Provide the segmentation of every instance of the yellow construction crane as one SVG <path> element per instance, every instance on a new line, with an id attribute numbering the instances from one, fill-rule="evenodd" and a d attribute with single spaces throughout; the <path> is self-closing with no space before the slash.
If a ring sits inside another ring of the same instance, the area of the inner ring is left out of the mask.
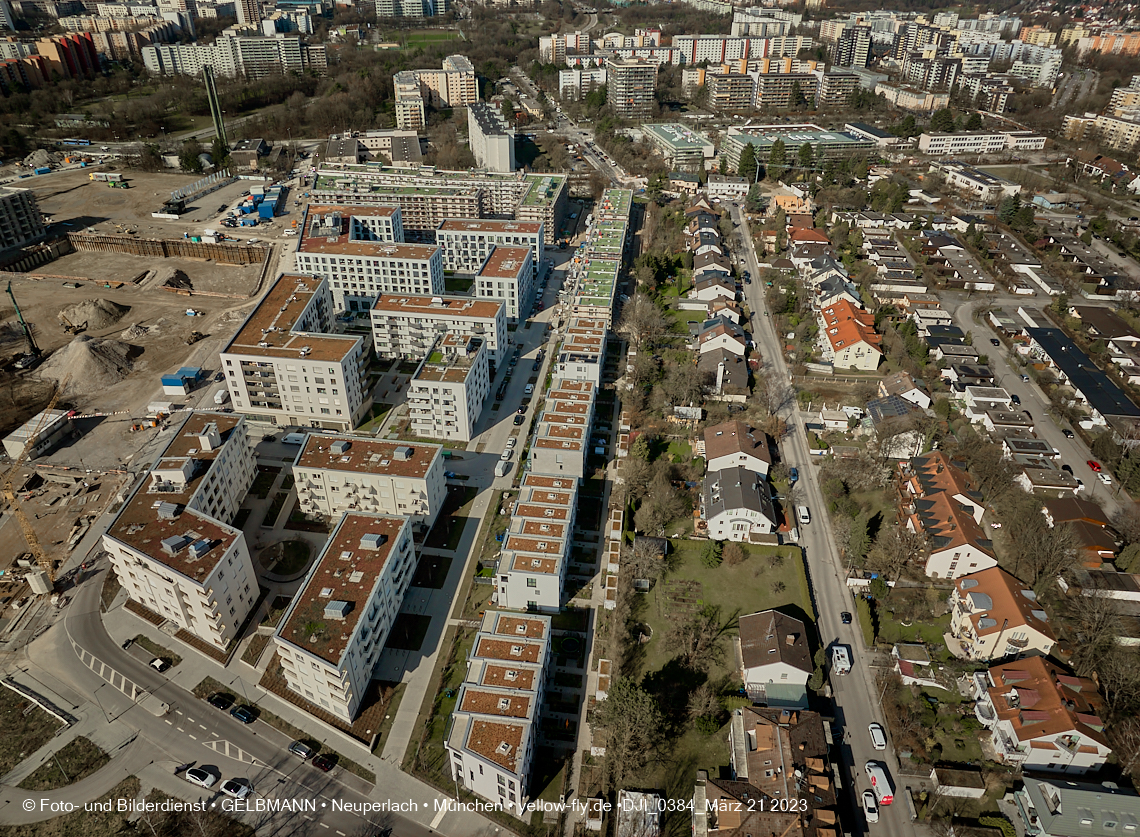
<path id="1" fill-rule="evenodd" d="M 25 460 L 35 440 L 48 418 L 50 412 L 56 405 L 70 377 L 68 375 L 57 387 L 50 401 L 41 414 L 40 419 L 27 441 L 22 451 L 6 474 L 2 477 L 2 492 L 12 512 L 18 521 L 31 552 L 41 567 L 46 573 L 50 582 L 54 585 L 55 573 L 53 562 L 42 547 L 34 528 L 24 512 L 13 488 L 13 481 L 19 468 Z"/>

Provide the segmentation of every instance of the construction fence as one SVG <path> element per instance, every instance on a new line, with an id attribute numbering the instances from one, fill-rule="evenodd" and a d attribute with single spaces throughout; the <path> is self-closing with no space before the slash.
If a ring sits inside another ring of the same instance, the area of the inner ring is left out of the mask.
<path id="1" fill-rule="evenodd" d="M 182 258 L 212 260 L 219 264 L 244 265 L 263 263 L 270 254 L 270 248 L 261 246 L 204 243 L 181 239 L 162 240 L 137 238 L 132 236 L 108 234 L 69 233 L 67 238 L 77 252 L 107 252 L 157 258 Z"/>

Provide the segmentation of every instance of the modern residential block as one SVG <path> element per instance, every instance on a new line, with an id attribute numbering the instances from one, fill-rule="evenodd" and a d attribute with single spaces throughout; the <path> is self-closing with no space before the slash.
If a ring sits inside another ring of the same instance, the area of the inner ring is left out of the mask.
<path id="1" fill-rule="evenodd" d="M 474 283 L 474 293 L 476 297 L 502 303 L 505 307 L 507 316 L 513 323 L 525 319 L 533 298 L 534 290 L 533 278 L 535 274 L 532 250 L 526 247 L 495 246 L 476 275 Z"/>
<path id="2" fill-rule="evenodd" d="M 243 416 L 197 412 L 187 418 L 156 462 L 147 479 L 132 494 L 102 538 L 119 581 L 132 599 L 222 652 L 227 649 L 259 596 L 257 578 L 243 532 L 229 525 L 253 481 L 256 467 Z"/>
<path id="3" fill-rule="evenodd" d="M 520 615 L 487 611 L 470 653 L 467 680 L 461 688 L 445 743 L 453 780 L 478 795 L 517 813 L 529 800 L 527 795 L 538 732 L 534 719 L 538 716 L 550 661 L 550 616 Z M 504 691 L 490 688 L 490 684 L 500 684 Z"/>
<path id="4" fill-rule="evenodd" d="M 468 105 L 468 128 L 469 144 L 477 165 L 491 171 L 507 173 L 515 171 L 515 131 L 500 111 L 489 103 L 474 102 Z"/>
<path id="5" fill-rule="evenodd" d="M 407 516 L 416 527 L 430 528 L 434 524 L 446 495 L 442 450 L 438 445 L 381 440 L 368 437 L 309 434 L 292 466 L 298 498 L 298 509 L 309 515 L 320 515 L 335 520 L 342 514 L 358 511 L 377 514 Z"/>
<path id="6" fill-rule="evenodd" d="M 498 561 L 495 601 L 498 606 L 518 610 L 558 612 L 561 604 L 562 588 L 573 540 L 577 508 L 577 479 L 529 472 L 523 477 L 519 494 Z"/>
<path id="7" fill-rule="evenodd" d="M 421 92 L 419 80 L 414 71 L 406 70 L 395 73 L 394 78 L 394 93 L 397 127 L 402 130 L 418 131 L 426 127 L 426 117 L 424 100 Z"/>
<path id="8" fill-rule="evenodd" d="M 470 441 L 490 389 L 489 354 L 481 339 L 449 331 L 439 338 L 409 383 L 407 401 L 411 432 L 419 437 Z"/>
<path id="9" fill-rule="evenodd" d="M 636 58 L 629 59 L 610 59 L 606 61 L 607 79 L 607 102 L 618 116 L 628 119 L 645 119 L 651 115 L 655 94 L 658 63 Z"/>
<path id="10" fill-rule="evenodd" d="M 35 196 L 31 190 L 5 187 L 0 186 L 0 252 L 21 246 L 38 238 L 45 234 L 45 228 Z"/>
<path id="11" fill-rule="evenodd" d="M 555 379 L 590 382 L 596 388 L 601 386 L 604 368 L 607 334 L 608 329 L 605 320 L 580 317 L 572 317 L 567 324 L 552 374 Z"/>
<path id="12" fill-rule="evenodd" d="M 402 357 L 419 359 L 429 351 L 441 335 L 448 332 L 476 337 L 482 340 L 490 362 L 498 365 L 502 360 L 508 344 L 506 309 L 502 300 L 479 300 L 468 297 L 380 295 L 372 306 L 371 315 L 374 348 L 379 357 L 390 358 Z"/>
<path id="13" fill-rule="evenodd" d="M 289 689 L 318 707 L 349 723 L 355 718 L 370 683 L 372 674 L 415 572 L 416 558 L 409 520 L 405 517 L 353 513 L 343 515 L 290 605 L 273 637 Z"/>
<path id="14" fill-rule="evenodd" d="M 361 422 L 371 405 L 371 394 L 365 390 L 368 347 L 364 337 L 331 333 L 333 303 L 328 281 L 294 274 L 281 275 L 220 353 L 220 362 L 235 409 L 241 412 L 268 417 L 280 426 L 296 425 L 349 431 Z"/>
<path id="15" fill-rule="evenodd" d="M 531 264 L 532 272 L 531 280 L 535 278 L 545 256 L 545 234 L 547 227 L 542 221 L 517 221 L 471 218 L 451 218 L 440 223 L 435 232 L 435 243 L 441 248 L 444 270 L 470 274 L 476 273 L 483 265 L 494 248 L 502 246 L 512 247 L 529 246 L 532 252 Z"/>
<path id="16" fill-rule="evenodd" d="M 564 476 L 580 479 L 586 476 L 586 461 L 589 450 L 589 439 L 597 387 L 590 381 L 555 380 L 551 382 L 541 414 L 537 417 L 530 452 L 529 469 L 534 473 Z"/>

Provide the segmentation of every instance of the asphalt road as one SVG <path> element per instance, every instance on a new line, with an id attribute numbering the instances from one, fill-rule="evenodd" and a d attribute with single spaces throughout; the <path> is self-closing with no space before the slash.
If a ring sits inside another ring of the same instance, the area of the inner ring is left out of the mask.
<path id="1" fill-rule="evenodd" d="M 843 626 L 840 615 L 844 611 L 855 612 L 852 596 L 843 581 L 844 574 L 828 523 L 818 479 L 807 448 L 805 428 L 793 397 L 781 412 L 790 429 L 780 444 L 784 463 L 798 468 L 800 476 L 798 484 L 802 502 L 814 510 L 813 523 L 799 529 L 818 617 L 817 625 L 822 645 L 829 648 L 839 642 L 852 648 L 853 669 L 847 676 L 830 676 L 835 706 L 836 727 L 842 730 L 843 740 L 839 747 L 843 789 L 839 796 L 847 802 L 846 833 L 865 832 L 884 837 L 914 837 L 915 829 L 909 818 L 897 758 L 890 747 L 885 751 L 873 750 L 867 727 L 874 721 L 886 729 L 870 657 L 857 623 Z M 775 375 L 778 380 L 790 382 L 790 376 L 779 349 L 780 344 L 763 296 L 763 283 L 756 281 L 743 287 L 745 297 L 752 314 L 753 339 L 762 354 L 764 371 Z M 895 804 L 880 809 L 879 823 L 869 827 L 861 813 L 855 813 L 861 792 L 871 787 L 863 766 L 870 760 L 885 763 L 896 791 Z M 745 242 L 745 261 L 753 276 L 759 276 L 759 265 L 741 208 L 732 208 L 733 217 L 741 226 Z"/>

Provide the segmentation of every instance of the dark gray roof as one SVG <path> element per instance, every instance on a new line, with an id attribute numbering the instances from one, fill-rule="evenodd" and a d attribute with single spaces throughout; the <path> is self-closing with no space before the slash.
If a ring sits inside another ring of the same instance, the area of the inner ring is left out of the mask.
<path id="1" fill-rule="evenodd" d="M 916 405 L 896 394 L 885 397 L 873 399 L 867 402 L 866 406 L 873 424 L 877 425 L 886 419 L 909 415 L 910 413 L 920 411 Z"/>
<path id="2" fill-rule="evenodd" d="M 792 617 L 773 610 L 769 610 L 740 617 L 738 627 L 743 667 L 749 669 L 782 662 L 810 674 L 813 670 L 807 634 L 804 623 Z"/>
<path id="3" fill-rule="evenodd" d="M 1094 365 L 1087 355 L 1058 328 L 1027 328 L 1026 333 L 1035 341 L 1075 388 L 1082 394 L 1092 408 L 1103 416 L 1140 417 L 1140 409 L 1110 380 L 1106 374 Z"/>
<path id="4" fill-rule="evenodd" d="M 1140 821 L 1140 797 L 1130 790 L 1106 787 L 1102 784 L 1083 784 L 1059 778 L 1042 779 L 1024 778 L 1024 789 L 1039 820 L 1037 824 L 1042 834 L 1051 837 L 1073 837 L 1077 835 L 1110 834 L 1117 829 L 1105 829 L 1102 824 L 1108 821 L 1119 824 Z M 1092 826 L 1083 823 L 1091 819 Z"/>
<path id="5" fill-rule="evenodd" d="M 735 467 L 707 473 L 704 485 L 704 500 L 707 519 L 711 519 L 722 512 L 738 509 L 748 509 L 762 514 L 775 525 L 776 517 L 768 485 L 759 474 L 740 467 Z"/>

